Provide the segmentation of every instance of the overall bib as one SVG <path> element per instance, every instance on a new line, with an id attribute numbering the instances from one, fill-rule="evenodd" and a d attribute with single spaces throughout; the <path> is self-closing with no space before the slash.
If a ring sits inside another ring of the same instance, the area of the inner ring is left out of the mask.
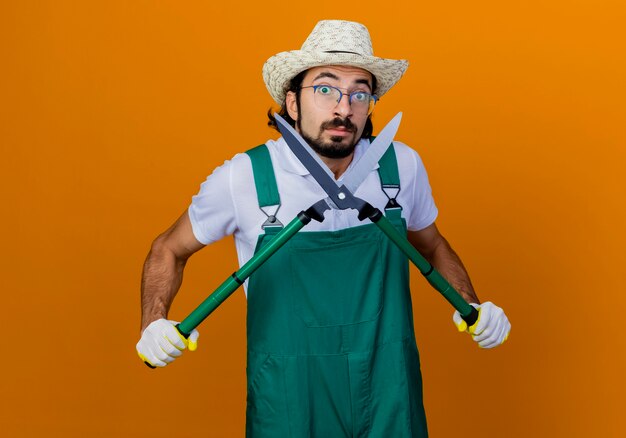
<path id="1" fill-rule="evenodd" d="M 299 232 L 250 277 L 248 288 L 247 334 L 247 407 L 246 438 L 328 438 L 361 437 L 380 438 L 427 437 L 419 359 L 414 333 L 407 258 L 372 222 L 361 226 L 335 231 Z M 252 160 L 260 206 L 280 203 L 270 157 L 263 145 L 248 152 Z M 380 162 L 379 172 L 383 184 L 385 178 L 399 180 L 395 155 L 392 146 Z M 399 208 L 385 209 L 385 214 L 398 230 L 407 233 Z M 256 251 L 268 243 L 281 227 L 265 227 L 264 233 L 259 236 Z"/>

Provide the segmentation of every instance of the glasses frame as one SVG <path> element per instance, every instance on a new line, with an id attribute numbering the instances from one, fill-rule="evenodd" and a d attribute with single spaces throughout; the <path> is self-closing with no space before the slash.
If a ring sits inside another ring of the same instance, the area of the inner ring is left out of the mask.
<path id="1" fill-rule="evenodd" d="M 374 94 L 369 93 L 365 91 L 355 91 L 351 93 L 345 93 L 337 87 L 325 84 L 321 84 L 317 85 L 305 86 L 299 88 L 302 89 L 313 88 L 314 94 L 316 93 L 318 88 L 323 87 L 327 87 L 339 91 L 339 97 L 336 102 L 336 105 L 339 104 L 344 96 L 348 96 L 348 103 L 352 108 L 352 98 L 355 94 L 362 93 L 366 94 L 370 96 L 370 100 L 373 100 L 373 103 L 370 108 L 367 114 L 368 116 L 372 113 L 377 102 L 379 98 Z"/>

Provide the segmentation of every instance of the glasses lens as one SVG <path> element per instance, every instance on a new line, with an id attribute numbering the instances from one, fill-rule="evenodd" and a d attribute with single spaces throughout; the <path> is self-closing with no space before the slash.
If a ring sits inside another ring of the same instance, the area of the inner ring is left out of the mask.
<path id="1" fill-rule="evenodd" d="M 351 104 L 354 111 L 362 114 L 364 113 L 369 115 L 373 109 L 375 103 L 375 99 L 369 93 L 363 92 L 355 92 L 351 94 Z"/>
<path id="2" fill-rule="evenodd" d="M 320 108 L 325 109 L 329 109 L 334 108 L 337 104 L 339 100 L 341 95 L 340 90 L 333 87 L 323 85 L 315 88 L 314 95 L 315 102 Z"/>

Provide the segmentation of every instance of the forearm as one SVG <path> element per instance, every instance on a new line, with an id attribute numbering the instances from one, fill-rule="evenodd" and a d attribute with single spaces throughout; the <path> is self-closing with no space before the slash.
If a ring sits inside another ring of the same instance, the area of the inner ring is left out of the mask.
<path id="1" fill-rule="evenodd" d="M 467 272 L 460 258 L 451 247 L 445 238 L 441 237 L 437 245 L 430 254 L 424 254 L 425 257 L 434 267 L 463 297 L 468 303 L 480 303 Z"/>
<path id="2" fill-rule="evenodd" d="M 409 231 L 407 237 L 411 243 L 421 254 L 454 288 L 467 302 L 480 304 L 470 280 L 469 276 L 461 260 L 438 230 L 434 223 L 429 226 L 417 231 Z M 506 340 L 510 329 L 510 324 L 502 309 L 488 302 L 480 306 L 481 315 L 478 321 L 469 329 L 475 341 L 483 348 L 491 348 L 500 344 Z M 469 328 L 457 310 L 453 317 L 455 323 L 461 332 Z"/>
<path id="3" fill-rule="evenodd" d="M 153 244 L 144 264 L 141 287 L 141 305 L 142 309 L 141 332 L 153 321 L 162 318 L 167 318 L 170 307 L 181 285 L 186 259 L 177 258 L 175 254 L 171 251 L 157 239 Z"/>

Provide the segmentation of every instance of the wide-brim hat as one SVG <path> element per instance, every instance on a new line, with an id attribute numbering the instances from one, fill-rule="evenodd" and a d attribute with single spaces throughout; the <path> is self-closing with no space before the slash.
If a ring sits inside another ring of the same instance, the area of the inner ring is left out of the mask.
<path id="1" fill-rule="evenodd" d="M 354 22 L 339 20 L 324 20 L 317 23 L 315 27 L 302 46 L 300 50 L 282 52 L 269 58 L 263 66 L 263 77 L 267 88 L 271 96 L 279 105 L 283 104 L 291 80 L 301 72 L 311 68 L 326 65 L 342 65 L 358 67 L 366 70 L 376 77 L 377 85 L 374 93 L 379 97 L 383 96 L 402 76 L 408 67 L 408 61 L 379 58 L 374 56 L 371 40 L 368 29 L 362 24 Z"/>

